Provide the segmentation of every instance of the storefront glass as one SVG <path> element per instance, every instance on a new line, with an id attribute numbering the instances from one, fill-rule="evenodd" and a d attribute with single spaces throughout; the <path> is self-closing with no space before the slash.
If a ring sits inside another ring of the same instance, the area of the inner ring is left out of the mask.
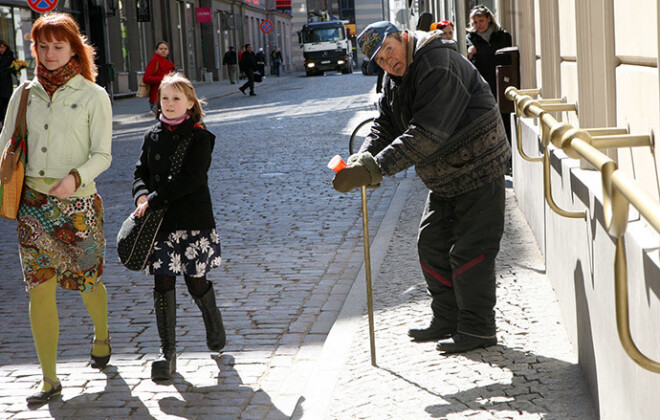
<path id="1" fill-rule="evenodd" d="M 26 8 L 4 6 L 0 6 L 0 39 L 4 40 L 10 47 L 13 51 L 16 59 L 25 60 L 28 64 L 28 68 L 23 70 L 19 73 L 17 82 L 23 82 L 33 78 L 35 62 L 31 55 L 29 37 L 32 26 L 32 14 L 30 9 Z"/>

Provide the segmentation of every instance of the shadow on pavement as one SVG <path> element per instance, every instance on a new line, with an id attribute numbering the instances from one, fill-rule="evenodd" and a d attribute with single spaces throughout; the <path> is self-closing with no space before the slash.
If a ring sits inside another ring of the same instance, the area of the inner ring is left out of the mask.
<path id="1" fill-rule="evenodd" d="M 561 360 L 550 358 L 504 346 L 499 345 L 487 349 L 472 351 L 459 355 L 447 355 L 442 357 L 467 358 L 476 362 L 484 363 L 510 371 L 512 376 L 509 383 L 498 382 L 472 388 L 452 394 L 438 395 L 444 401 L 434 405 L 427 406 L 425 410 L 432 418 L 444 418 L 450 414 L 468 411 L 513 412 L 542 415 L 551 412 L 564 418 L 594 419 L 593 412 L 571 412 L 572 402 L 577 396 L 572 393 L 573 387 L 567 385 L 574 381 L 575 374 L 572 370 L 581 369 L 578 365 Z"/>
<path id="2" fill-rule="evenodd" d="M 116 366 L 109 365 L 102 371 L 106 376 L 106 386 L 103 391 L 92 393 L 85 393 L 73 398 L 66 400 L 60 398 L 52 400 L 48 403 L 49 412 L 53 419 L 90 418 L 110 418 L 115 416 L 121 418 L 155 419 L 144 404 L 138 397 L 132 396 L 131 389 L 119 372 Z M 31 410 L 40 406 L 34 407 L 30 406 Z"/>
<path id="3" fill-rule="evenodd" d="M 206 415 L 212 415 L 217 419 L 226 418 L 265 418 L 267 414 L 269 419 L 290 419 L 286 415 L 276 408 L 268 394 L 261 389 L 255 390 L 245 385 L 234 367 L 235 361 L 233 356 L 226 354 L 222 354 L 214 358 L 219 370 L 217 379 L 218 385 L 213 386 L 197 387 L 189 382 L 178 373 L 176 373 L 174 379 L 163 383 L 171 383 L 176 388 L 183 400 L 171 396 L 158 400 L 160 410 L 166 414 L 191 419 Z M 249 401 L 249 407 L 247 411 L 243 412 L 243 405 L 237 403 L 238 400 Z"/>

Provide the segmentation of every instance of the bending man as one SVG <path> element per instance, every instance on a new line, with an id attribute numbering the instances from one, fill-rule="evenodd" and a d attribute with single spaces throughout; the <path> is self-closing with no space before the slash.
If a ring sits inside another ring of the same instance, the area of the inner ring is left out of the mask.
<path id="1" fill-rule="evenodd" d="M 511 155 L 498 107 L 488 85 L 469 61 L 458 53 L 455 42 L 442 40 L 440 32 L 402 32 L 390 22 L 383 21 L 371 24 L 359 35 L 357 42 L 364 54 L 385 70 L 386 74 L 379 103 L 379 115 L 359 152 L 348 159 L 348 167 L 337 173 L 333 181 L 334 188 L 343 193 L 365 185 L 378 185 L 385 174 L 391 176 L 412 166 L 430 191 L 419 228 L 418 251 L 422 270 L 432 301 L 433 316 L 428 329 L 410 329 L 409 334 L 415 341 L 439 340 L 436 348 L 443 352 L 454 353 L 497 344 L 494 309 L 496 298 L 495 260 L 503 231 L 505 194 L 504 170 Z"/>

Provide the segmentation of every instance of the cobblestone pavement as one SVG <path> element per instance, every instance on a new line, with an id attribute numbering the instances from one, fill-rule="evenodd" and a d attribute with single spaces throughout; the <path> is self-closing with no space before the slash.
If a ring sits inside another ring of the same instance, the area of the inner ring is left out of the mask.
<path id="1" fill-rule="evenodd" d="M 371 367 L 367 317 L 363 316 L 329 402 L 327 419 L 562 419 L 595 419 L 584 379 L 562 324 L 554 293 L 544 274 L 544 260 L 518 207 L 512 188 L 507 188 L 507 216 L 504 235 L 497 261 L 498 285 L 498 302 L 496 307 L 499 345 L 489 348 L 458 355 L 442 356 L 435 349 L 435 343 L 414 343 L 407 339 L 407 329 L 414 326 L 426 326 L 430 318 L 430 302 L 417 261 L 415 244 L 417 228 L 427 190 L 416 180 L 390 243 L 387 255 L 374 280 L 374 307 L 377 367 Z"/>

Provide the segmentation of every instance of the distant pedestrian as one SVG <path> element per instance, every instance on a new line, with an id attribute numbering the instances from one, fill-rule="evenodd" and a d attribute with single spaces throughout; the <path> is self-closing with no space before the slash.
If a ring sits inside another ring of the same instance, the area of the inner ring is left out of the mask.
<path id="1" fill-rule="evenodd" d="M 497 98 L 496 85 L 496 59 L 495 52 L 499 49 L 512 46 L 512 37 L 508 32 L 498 25 L 491 11 L 486 6 L 480 5 L 474 7 L 471 11 L 470 16 L 471 26 L 467 36 L 468 54 L 468 58 L 475 66 L 483 77 L 488 83 L 495 98 Z"/>
<path id="2" fill-rule="evenodd" d="M 282 56 L 281 52 L 278 47 L 275 47 L 271 54 L 271 60 L 272 74 L 276 75 L 278 78 L 280 75 L 280 67 L 282 64 Z"/>
<path id="3" fill-rule="evenodd" d="M 161 355 L 152 363 L 151 376 L 154 380 L 170 379 L 176 369 L 176 311 L 175 284 L 176 276 L 183 276 L 189 292 L 201 311 L 206 330 L 207 347 L 213 351 L 219 351 L 225 346 L 226 336 L 220 312 L 216 305 L 214 289 L 206 277 L 208 271 L 221 265 L 221 246 L 215 223 L 208 183 L 208 173 L 216 137 L 201 125 L 203 110 L 191 82 L 179 72 L 163 77 L 159 90 L 160 108 L 159 123 L 146 132 L 135 172 L 132 193 L 137 207 L 134 212 L 135 217 L 143 217 L 149 209 L 167 208 L 164 218 L 157 234 L 154 250 L 147 267 L 147 273 L 154 276 L 154 308 L 159 336 L 161 341 Z M 170 168 L 177 149 L 186 139 L 190 139 L 181 170 L 175 177 L 170 179 Z"/>
<path id="4" fill-rule="evenodd" d="M 488 86 L 473 65 L 458 53 L 456 43 L 443 41 L 439 32 L 403 32 L 390 22 L 382 21 L 371 24 L 358 36 L 357 41 L 365 56 L 385 70 L 386 74 L 378 106 L 379 114 L 358 153 L 349 157 L 348 166 L 335 175 L 333 186 L 342 193 L 362 186 L 379 184 L 385 175 L 393 175 L 412 166 L 430 191 L 420 224 L 417 247 L 421 267 L 432 301 L 431 305 L 433 316 L 427 329 L 409 329 L 409 336 L 416 341 L 439 340 L 436 347 L 441 352 L 454 353 L 497 344 L 495 317 L 496 289 L 495 261 L 504 227 L 505 182 L 504 173 L 510 151 L 497 105 Z"/>
<path id="5" fill-rule="evenodd" d="M 16 91 L 9 104 L 5 129 L 0 136 L 0 146 L 2 150 L 14 131 L 20 99 L 26 86 L 30 88 L 27 106 L 28 158 L 25 169 L 25 179 L 18 215 L 19 254 L 26 288 L 29 294 L 29 317 L 35 346 L 43 376 L 38 392 L 27 397 L 28 404 L 42 404 L 61 394 L 62 386 L 57 374 L 58 341 L 60 329 L 56 298 L 57 287 L 78 292 L 94 325 L 94 337 L 90 354 L 92 367 L 102 369 L 109 363 L 111 353 L 108 326 L 107 291 L 101 280 L 104 269 L 106 239 L 104 235 L 103 203 L 97 192 L 95 179 L 111 165 L 112 109 L 107 92 L 96 83 L 97 68 L 94 62 L 94 49 L 86 40 L 72 16 L 64 13 L 49 13 L 39 17 L 31 28 L 31 52 L 36 61 L 35 79 Z M 85 314 L 78 311 L 68 323 L 79 338 L 86 335 Z"/>
<path id="6" fill-rule="evenodd" d="M 420 14 L 417 24 L 416 29 L 418 31 L 423 31 L 428 32 L 431 30 L 431 26 L 434 21 L 434 18 L 432 13 L 428 12 L 424 12 Z"/>
<path id="7" fill-rule="evenodd" d="M 259 48 L 258 51 L 255 56 L 256 60 L 256 71 L 260 73 L 263 76 L 265 76 L 265 64 L 266 59 L 265 54 L 263 48 Z"/>
<path id="8" fill-rule="evenodd" d="M 154 55 L 153 55 L 146 68 L 143 77 L 143 81 L 151 86 L 150 90 L 149 101 L 151 110 L 157 117 L 158 99 L 158 94 L 159 86 L 164 76 L 173 72 L 176 71 L 176 67 L 167 57 L 169 53 L 169 44 L 165 41 L 159 41 L 156 46 Z"/>
<path id="9" fill-rule="evenodd" d="M 512 46 L 512 37 L 506 30 L 499 26 L 493 14 L 486 6 L 478 5 L 473 8 L 470 13 L 471 26 L 467 36 L 468 54 L 468 59 L 472 62 L 489 85 L 492 93 L 497 101 L 497 85 L 496 68 L 498 64 L 510 64 L 509 56 L 501 56 L 503 62 L 499 63 L 495 54 L 497 50 Z M 505 124 L 504 124 L 508 141 L 511 145 L 511 138 L 510 115 L 502 112 L 501 116 Z M 507 171 L 511 172 L 511 162 Z"/>
<path id="10" fill-rule="evenodd" d="M 250 96 L 257 96 L 254 92 L 254 73 L 257 68 L 257 63 L 255 54 L 252 51 L 252 47 L 249 43 L 244 46 L 245 50 L 241 57 L 240 64 L 241 70 L 245 75 L 247 79 L 246 83 L 242 85 L 239 89 L 245 96 L 246 91 L 249 87 L 250 92 Z"/>
<path id="11" fill-rule="evenodd" d="M 225 54 L 223 58 L 223 66 L 227 67 L 228 75 L 231 84 L 235 84 L 237 76 L 237 55 L 235 51 L 233 46 L 229 46 L 228 50 Z"/>
<path id="12" fill-rule="evenodd" d="M 239 79 L 241 80 L 245 79 L 245 73 L 244 73 L 241 65 L 242 55 L 245 51 L 245 46 L 242 46 L 238 52 L 237 54 L 238 58 L 239 74 Z"/>
<path id="13" fill-rule="evenodd" d="M 13 52 L 9 46 L 4 40 L 0 40 L 0 129 L 4 122 L 8 104 L 13 92 L 13 77 L 17 73 L 10 67 L 15 58 Z"/>

